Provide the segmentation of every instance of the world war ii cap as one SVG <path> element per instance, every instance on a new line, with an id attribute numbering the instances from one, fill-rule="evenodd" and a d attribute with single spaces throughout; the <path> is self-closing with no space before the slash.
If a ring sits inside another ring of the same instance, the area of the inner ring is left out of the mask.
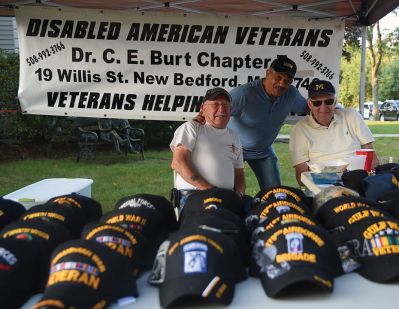
<path id="1" fill-rule="evenodd" d="M 0 197 L 0 229 L 4 227 L 4 226 L 12 221 L 19 219 L 20 217 L 25 211 L 26 210 L 24 206 L 18 202 Z"/>
<path id="2" fill-rule="evenodd" d="M 277 55 L 276 59 L 274 59 L 270 66 L 272 68 L 277 72 L 287 74 L 292 78 L 296 75 L 297 67 L 294 61 L 290 59 L 285 55 Z"/>
<path id="3" fill-rule="evenodd" d="M 109 303 L 114 303 L 121 299 L 126 299 L 130 298 L 133 302 L 138 295 L 135 277 L 134 278 L 133 269 L 128 259 L 122 255 L 117 253 L 109 247 L 94 241 L 80 239 L 68 241 L 56 247 L 52 253 L 48 279 L 44 294 L 53 298 L 55 294 L 62 295 L 62 299 L 66 302 L 72 302 L 76 297 L 75 293 L 65 293 L 71 291 L 70 286 L 82 287 L 82 292 L 85 290 L 90 290 L 95 293 L 86 294 L 97 297 L 94 301 L 98 299 L 104 299 Z M 50 296 L 47 293 L 50 287 L 52 291 Z M 84 299 L 85 295 L 78 293 Z"/>
<path id="4" fill-rule="evenodd" d="M 229 102 L 233 101 L 232 100 L 231 96 L 229 93 L 229 92 L 222 88 L 219 87 L 208 89 L 204 97 L 203 102 L 205 102 L 208 100 L 213 100 L 217 98 L 217 97 L 221 95 L 228 99 Z"/>
<path id="5" fill-rule="evenodd" d="M 254 244 L 253 251 L 254 259 L 259 268 L 259 275 L 264 290 L 267 295 L 274 298 L 287 294 L 294 289 L 305 289 L 312 287 L 318 287 L 325 291 L 331 292 L 333 289 L 333 280 L 335 276 L 342 274 L 342 268 L 337 249 L 328 232 L 320 226 L 314 226 L 297 222 L 291 222 L 286 224 L 282 224 L 273 229 L 259 235 L 258 241 Z"/>
<path id="6" fill-rule="evenodd" d="M 335 88 L 332 84 L 331 82 L 324 80 L 313 80 L 308 87 L 308 97 L 311 98 L 318 95 L 335 95 Z"/>
<path id="7" fill-rule="evenodd" d="M 133 208 L 147 208 L 159 212 L 162 216 L 167 222 L 170 231 L 175 231 L 177 228 L 177 220 L 174 208 L 171 202 L 164 197 L 160 195 L 149 194 L 145 193 L 136 194 L 123 197 L 116 203 L 114 209 Z"/>
<path id="8" fill-rule="evenodd" d="M 220 232 L 198 228 L 188 229 L 180 230 L 172 234 L 169 238 L 169 245 L 166 251 L 164 277 L 159 286 L 159 298 L 161 307 L 166 308 L 179 303 L 179 301 L 201 300 L 204 302 L 219 302 L 225 305 L 231 304 L 234 294 L 235 283 L 247 278 L 245 270 L 240 260 L 238 249 L 234 241 L 228 236 Z"/>

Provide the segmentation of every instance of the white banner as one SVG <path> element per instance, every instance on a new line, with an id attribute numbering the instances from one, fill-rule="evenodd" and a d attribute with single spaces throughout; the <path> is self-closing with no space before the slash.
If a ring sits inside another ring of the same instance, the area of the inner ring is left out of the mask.
<path id="1" fill-rule="evenodd" d="M 20 7 L 15 10 L 20 47 L 20 75 L 19 98 L 23 111 L 28 114 L 135 119 L 186 120 L 197 114 L 206 89 L 218 86 L 229 90 L 254 79 L 264 77 L 267 69 L 276 55 L 283 54 L 294 60 L 299 68 L 293 83 L 306 98 L 307 85 L 315 78 L 330 80 L 338 90 L 339 70 L 344 31 L 344 22 L 337 20 L 309 20 L 304 18 L 202 15 L 153 13 L 122 11 L 34 7 Z"/>

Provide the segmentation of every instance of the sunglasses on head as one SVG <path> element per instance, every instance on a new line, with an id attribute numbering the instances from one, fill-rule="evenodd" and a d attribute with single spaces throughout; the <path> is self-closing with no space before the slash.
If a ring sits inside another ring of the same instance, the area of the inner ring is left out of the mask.
<path id="1" fill-rule="evenodd" d="M 311 103 L 312 101 L 313 106 L 318 107 L 320 107 L 324 101 L 324 104 L 329 106 L 334 104 L 335 103 L 335 99 L 333 98 L 328 98 L 330 99 L 318 100 L 314 100 L 310 99 Z"/>

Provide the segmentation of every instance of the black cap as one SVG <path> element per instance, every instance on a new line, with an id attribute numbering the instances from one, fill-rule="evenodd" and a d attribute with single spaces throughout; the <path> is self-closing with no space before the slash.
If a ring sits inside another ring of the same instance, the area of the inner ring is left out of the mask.
<path id="1" fill-rule="evenodd" d="M 264 290 L 269 297 L 277 297 L 290 291 L 292 287 L 305 289 L 311 286 L 319 287 L 323 290 L 331 292 L 333 288 L 333 280 L 335 276 L 342 274 L 342 267 L 338 252 L 330 235 L 326 230 L 316 225 L 311 225 L 295 222 L 288 222 L 290 223 L 280 225 L 275 228 L 261 234 L 258 241 L 254 245 L 253 252 L 256 256 L 254 258 L 260 268 L 260 272 L 259 276 Z"/>
<path id="2" fill-rule="evenodd" d="M 335 88 L 332 84 L 331 82 L 323 80 L 313 80 L 308 87 L 308 97 L 310 98 L 317 95 L 335 95 Z"/>
<path id="3" fill-rule="evenodd" d="M 280 200 L 290 200 L 296 202 L 300 202 L 305 204 L 311 207 L 311 203 L 308 197 L 304 193 L 303 191 L 297 188 L 288 186 L 284 186 L 276 186 L 269 188 L 261 190 L 257 193 L 254 199 L 259 199 L 259 202 L 266 202 Z"/>
<path id="4" fill-rule="evenodd" d="M 379 174 L 370 176 L 363 179 L 363 184 L 365 193 L 365 197 L 373 201 L 377 201 L 380 198 L 385 194 L 393 190 L 397 190 L 398 188 L 399 179 L 394 176 L 393 174 L 389 173 L 383 173 Z"/>
<path id="5" fill-rule="evenodd" d="M 378 206 L 390 213 L 395 218 L 399 219 L 399 190 L 393 190 L 386 193 L 378 199 Z"/>
<path id="6" fill-rule="evenodd" d="M 365 196 L 363 181 L 364 178 L 368 177 L 368 172 L 362 169 L 356 169 L 358 170 L 354 170 L 348 171 L 343 173 L 341 179 L 345 187 L 347 187 L 358 192 L 360 196 Z"/>
<path id="7" fill-rule="evenodd" d="M 205 302 L 209 301 L 211 302 L 215 301 L 227 305 L 231 303 L 234 293 L 235 284 L 247 278 L 246 272 L 240 260 L 238 248 L 233 240 L 223 233 L 199 228 L 188 229 L 180 230 L 173 234 L 169 238 L 170 244 L 166 252 L 164 278 L 159 287 L 159 293 L 160 305 L 164 308 L 169 307 L 184 299 L 199 299 Z"/>
<path id="8" fill-rule="evenodd" d="M 273 60 L 273 61 L 270 66 L 270 67 L 274 69 L 274 71 L 287 74 L 292 78 L 296 75 L 297 67 L 294 61 L 290 59 L 285 55 L 277 55 L 277 58 Z"/>
<path id="9" fill-rule="evenodd" d="M 216 98 L 221 95 L 227 98 L 228 100 L 228 101 L 232 102 L 232 99 L 230 94 L 229 93 L 229 92 L 222 88 L 219 87 L 208 89 L 204 97 L 203 102 L 207 101 L 208 100 L 213 100 Z"/>
<path id="10" fill-rule="evenodd" d="M 155 211 L 161 214 L 165 219 L 170 231 L 175 231 L 177 228 L 177 220 L 174 208 L 171 202 L 164 197 L 160 195 L 149 194 L 145 193 L 140 193 L 138 194 L 126 196 L 120 199 L 116 204 L 114 209 L 135 208 L 147 208 Z"/>
<path id="11" fill-rule="evenodd" d="M 15 201 L 8 199 L 4 199 L 0 197 L 0 229 L 4 227 L 4 226 L 12 221 L 19 219 L 21 215 L 26 211 L 25 207 L 21 204 Z"/>

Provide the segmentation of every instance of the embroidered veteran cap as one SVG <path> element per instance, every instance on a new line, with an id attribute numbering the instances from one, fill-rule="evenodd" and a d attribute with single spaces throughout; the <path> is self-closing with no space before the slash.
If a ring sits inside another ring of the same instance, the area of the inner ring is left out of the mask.
<path id="1" fill-rule="evenodd" d="M 287 200 L 299 203 L 299 202 L 308 206 L 312 205 L 309 199 L 300 189 L 294 187 L 286 186 L 276 186 L 271 188 L 270 188 L 259 191 L 254 198 L 259 200 L 259 202 L 269 202 L 281 200 Z"/>
<path id="2" fill-rule="evenodd" d="M 267 295 L 274 298 L 281 296 L 298 289 L 306 289 L 318 287 L 322 290 L 330 292 L 333 290 L 333 282 L 334 276 L 342 274 L 342 268 L 338 253 L 334 244 L 328 232 L 319 226 L 311 226 L 306 224 L 290 222 L 292 223 L 283 224 L 267 232 L 260 234 L 258 240 L 254 245 L 253 250 L 254 260 L 257 264 L 259 268 L 259 275 L 264 290 Z"/>
<path id="3" fill-rule="evenodd" d="M 69 287 L 82 288 L 82 292 L 87 291 L 91 291 L 86 295 L 79 293 L 79 297 L 96 297 L 93 302 L 103 299 L 110 303 L 117 302 L 122 299 L 133 301 L 138 295 L 136 283 L 132 267 L 127 259 L 110 248 L 94 241 L 79 239 L 66 242 L 58 246 L 52 253 L 48 279 L 44 294 L 52 298 L 59 294 L 62 300 L 67 303 L 76 301 L 76 293 L 72 292 L 77 290 Z"/>
<path id="4" fill-rule="evenodd" d="M 176 304 L 181 301 L 200 300 L 207 302 L 219 302 L 225 305 L 230 304 L 233 298 L 235 284 L 240 281 L 246 279 L 246 272 L 239 258 L 238 248 L 232 239 L 224 234 L 219 232 L 197 228 L 180 230 L 169 237 L 169 245 L 165 254 L 165 266 L 164 277 L 159 286 L 159 297 L 161 307 L 165 308 Z"/>
<path id="5" fill-rule="evenodd" d="M 36 244 L 28 240 L 17 241 L 11 238 L 5 239 L 0 239 L 0 296 L 2 308 L 18 308 L 24 304 L 32 295 L 41 292 L 46 275 L 44 271 L 44 264 L 47 264 L 43 258 L 42 251 Z"/>
<path id="6" fill-rule="evenodd" d="M 221 208 L 226 209 L 234 213 L 243 219 L 245 215 L 244 205 L 242 199 L 232 190 L 221 188 L 211 188 L 213 189 L 201 190 L 197 191 L 188 196 L 185 203 L 180 215 L 187 216 L 201 209 L 216 209 Z"/>
<path id="7" fill-rule="evenodd" d="M 335 88 L 332 84 L 331 82 L 324 80 L 314 80 L 309 84 L 308 89 L 308 97 L 311 98 L 315 96 L 322 95 L 335 95 Z"/>
<path id="8" fill-rule="evenodd" d="M 217 98 L 217 97 L 221 95 L 228 99 L 229 102 L 233 101 L 232 100 L 231 95 L 224 89 L 219 87 L 208 89 L 204 97 L 203 102 L 204 102 L 208 100 L 213 100 Z"/>
<path id="9" fill-rule="evenodd" d="M 345 243 L 360 264 L 356 271 L 362 276 L 370 281 L 382 283 L 399 279 L 399 224 L 398 220 L 381 217 L 375 217 L 368 220 L 361 220 L 340 233 L 341 238 L 341 242 Z"/>
<path id="10" fill-rule="evenodd" d="M 177 222 L 176 215 L 172 203 L 164 197 L 163 196 L 143 193 L 139 193 L 134 195 L 126 196 L 120 199 L 116 204 L 114 209 L 133 208 L 147 208 L 159 212 L 166 221 L 170 231 L 175 231 L 177 228 Z"/>
<path id="11" fill-rule="evenodd" d="M 0 229 L 4 227 L 7 224 L 15 220 L 18 220 L 20 217 L 25 211 L 26 210 L 24 206 L 18 202 L 0 197 Z"/>
<path id="12" fill-rule="evenodd" d="M 297 69 L 295 62 L 290 59 L 285 55 L 277 55 L 276 60 L 275 58 L 269 67 L 273 68 L 276 72 L 288 74 L 292 79 L 295 76 Z"/>
<path id="13" fill-rule="evenodd" d="M 99 220 L 102 214 L 102 208 L 101 204 L 92 198 L 79 194 L 73 193 L 71 194 L 63 195 L 51 198 L 45 203 L 53 203 L 70 207 L 76 211 L 83 210 L 86 218 L 86 223 Z"/>
<path id="14" fill-rule="evenodd" d="M 378 199 L 378 206 L 383 209 L 390 213 L 391 215 L 397 219 L 399 219 L 399 190 L 393 190 L 386 193 Z"/>
<path id="15" fill-rule="evenodd" d="M 151 257 L 149 255 L 149 250 L 146 238 L 139 232 L 132 230 L 127 230 L 120 226 L 111 224 L 106 224 L 98 222 L 90 222 L 84 228 L 82 234 L 82 239 L 92 240 L 109 247 L 119 254 L 126 257 L 134 268 L 134 272 L 137 276 L 142 271 L 151 269 L 152 265 Z"/>

